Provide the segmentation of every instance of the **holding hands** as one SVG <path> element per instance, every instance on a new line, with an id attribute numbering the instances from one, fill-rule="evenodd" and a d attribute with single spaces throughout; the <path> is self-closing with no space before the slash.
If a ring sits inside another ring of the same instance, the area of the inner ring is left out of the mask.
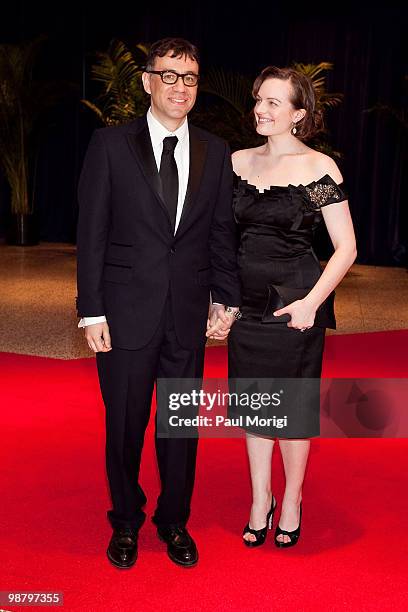
<path id="1" fill-rule="evenodd" d="M 228 307 L 227 310 L 223 304 L 211 304 L 209 308 L 209 313 L 207 321 L 207 330 L 206 334 L 207 338 L 219 340 L 226 340 L 232 326 L 236 319 L 236 313 L 240 311 L 238 307 Z"/>
<path id="2" fill-rule="evenodd" d="M 218 340 L 226 340 L 232 326 L 236 319 L 236 315 L 239 311 L 239 307 L 229 307 L 226 309 L 222 304 L 211 304 L 209 308 L 209 313 L 207 323 L 207 330 L 206 334 L 207 338 Z M 313 327 L 316 312 L 316 308 L 308 301 L 304 299 L 297 300 L 273 313 L 276 317 L 285 314 L 289 314 L 291 319 L 286 325 L 302 332 Z"/>

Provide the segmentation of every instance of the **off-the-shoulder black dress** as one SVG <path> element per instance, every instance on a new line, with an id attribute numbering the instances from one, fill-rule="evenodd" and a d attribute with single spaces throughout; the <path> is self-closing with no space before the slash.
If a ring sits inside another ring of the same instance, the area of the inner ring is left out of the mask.
<path id="1" fill-rule="evenodd" d="M 322 268 L 312 248 L 312 241 L 316 227 L 322 220 L 321 208 L 347 199 L 343 183 L 338 184 L 327 174 L 318 180 L 306 185 L 272 186 L 262 192 L 235 173 L 234 178 L 234 213 L 240 236 L 238 259 L 242 288 L 242 318 L 233 325 L 228 342 L 229 378 L 320 378 L 324 345 L 325 327 L 315 325 L 304 332 L 287 326 L 286 322 L 265 322 L 269 294 L 268 285 L 285 288 L 311 289 L 322 273 Z M 304 395 L 301 408 L 302 416 L 297 424 L 293 422 L 279 437 L 304 438 L 319 435 L 319 408 L 316 404 L 316 397 L 313 393 L 313 405 L 308 405 Z M 333 309 L 333 304 L 326 304 L 325 309 Z"/>

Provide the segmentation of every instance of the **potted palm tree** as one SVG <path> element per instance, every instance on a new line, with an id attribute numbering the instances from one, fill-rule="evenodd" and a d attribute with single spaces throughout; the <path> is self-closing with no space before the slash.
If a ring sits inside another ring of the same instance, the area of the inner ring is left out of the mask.
<path id="1" fill-rule="evenodd" d="M 66 84 L 60 82 L 37 80 L 34 74 L 35 60 L 46 37 L 39 37 L 34 40 L 18 44 L 0 44 L 0 163 L 10 188 L 11 206 L 11 213 L 7 239 L 9 243 L 25 246 L 38 242 L 33 227 L 33 193 L 31 177 L 31 167 L 33 159 L 35 130 L 38 126 L 39 119 L 43 112 L 51 106 L 66 93 Z"/>

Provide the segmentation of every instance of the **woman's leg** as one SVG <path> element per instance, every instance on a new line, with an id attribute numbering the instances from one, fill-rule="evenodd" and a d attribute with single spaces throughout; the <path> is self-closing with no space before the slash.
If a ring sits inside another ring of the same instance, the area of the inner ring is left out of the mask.
<path id="1" fill-rule="evenodd" d="M 300 518 L 300 503 L 302 499 L 302 488 L 304 477 L 310 446 L 310 440 L 301 439 L 295 440 L 289 440 L 280 439 L 279 443 L 282 455 L 286 480 L 285 492 L 282 503 L 281 515 L 279 521 L 279 527 L 284 530 L 293 531 L 298 527 Z M 283 542 L 290 542 L 290 537 L 286 535 L 278 535 L 277 540 Z"/>
<path id="2" fill-rule="evenodd" d="M 271 466 L 272 454 L 274 443 L 273 439 L 259 437 L 247 434 L 246 441 L 250 467 L 253 501 L 250 515 L 249 526 L 253 529 L 258 530 L 264 528 L 266 516 L 270 509 L 272 500 L 271 485 Z M 253 534 L 248 533 L 243 536 L 248 542 L 257 540 Z"/>

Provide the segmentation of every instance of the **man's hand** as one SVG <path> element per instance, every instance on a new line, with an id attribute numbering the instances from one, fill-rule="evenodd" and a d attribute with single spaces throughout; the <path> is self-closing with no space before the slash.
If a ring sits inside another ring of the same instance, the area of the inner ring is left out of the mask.
<path id="1" fill-rule="evenodd" d="M 226 339 L 230 331 L 230 329 L 235 320 L 233 314 L 226 313 L 224 305 L 212 304 L 209 309 L 209 316 L 207 322 L 207 329 L 206 336 L 212 339 L 221 340 Z"/>
<path id="2" fill-rule="evenodd" d="M 85 329 L 85 337 L 87 341 L 90 348 L 95 352 L 107 352 L 112 350 L 108 323 L 104 322 L 105 323 L 98 323 L 86 326 Z"/>

